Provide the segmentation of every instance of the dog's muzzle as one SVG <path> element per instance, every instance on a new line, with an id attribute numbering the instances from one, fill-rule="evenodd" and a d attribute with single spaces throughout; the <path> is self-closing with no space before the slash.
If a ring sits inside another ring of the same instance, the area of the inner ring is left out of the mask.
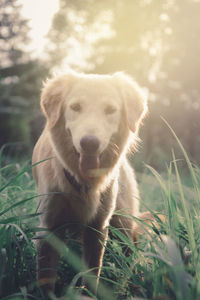
<path id="1" fill-rule="evenodd" d="M 81 175 L 84 179 L 88 181 L 94 178 L 95 177 L 99 176 L 97 171 L 99 168 L 100 163 L 99 160 L 99 155 L 98 151 L 99 149 L 100 143 L 99 139 L 95 136 L 89 135 L 85 135 L 80 141 L 81 150 L 79 161 L 79 167 Z"/>

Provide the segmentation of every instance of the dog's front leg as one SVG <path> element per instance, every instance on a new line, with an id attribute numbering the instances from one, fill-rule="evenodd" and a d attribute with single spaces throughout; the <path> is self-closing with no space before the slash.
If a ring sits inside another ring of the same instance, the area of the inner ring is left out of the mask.
<path id="1" fill-rule="evenodd" d="M 104 251 L 108 233 L 108 229 L 101 226 L 95 226 L 95 224 L 91 224 L 85 229 L 84 236 L 84 245 L 83 243 L 84 251 L 84 259 L 87 265 L 90 269 L 92 269 L 90 274 L 88 274 L 93 276 L 88 276 L 88 278 L 84 278 L 84 281 L 87 288 L 95 294 L 97 293 L 97 289 L 101 270 Z"/>
<path id="2" fill-rule="evenodd" d="M 57 268 L 59 258 L 59 254 L 55 246 L 56 240 L 58 238 L 62 239 L 64 234 L 63 231 L 61 232 L 50 232 L 47 238 L 46 239 L 42 239 L 37 241 L 37 272 L 38 282 L 45 297 L 47 297 L 49 293 L 50 292 L 54 292 L 56 278 Z"/>

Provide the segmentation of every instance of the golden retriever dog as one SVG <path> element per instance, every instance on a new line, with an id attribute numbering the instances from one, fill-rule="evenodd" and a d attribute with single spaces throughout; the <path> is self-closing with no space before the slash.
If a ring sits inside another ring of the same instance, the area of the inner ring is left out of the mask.
<path id="1" fill-rule="evenodd" d="M 133 219 L 124 216 L 114 215 L 115 210 L 123 210 L 124 215 L 139 216 L 139 193 L 134 173 L 127 160 L 126 155 L 129 150 L 136 145 L 138 138 L 138 130 L 147 111 L 147 104 L 142 90 L 134 80 L 122 73 L 117 73 L 110 75 L 81 74 L 70 71 L 46 82 L 41 97 L 41 107 L 46 119 L 46 125 L 34 149 L 33 158 L 33 164 L 44 161 L 34 166 L 33 171 L 38 187 L 39 194 L 43 194 L 40 207 L 41 217 L 41 227 L 47 228 L 49 233 L 54 233 L 60 240 L 64 239 L 66 229 L 70 232 L 80 230 L 83 242 L 83 257 L 86 264 L 96 276 L 96 281 L 91 290 L 96 293 L 102 262 L 109 224 L 120 229 L 131 238 L 135 239 Z M 56 276 L 56 269 L 59 257 L 58 253 L 51 243 L 44 239 L 39 239 L 37 243 L 38 261 L 38 280 L 44 292 L 54 291 Z"/>

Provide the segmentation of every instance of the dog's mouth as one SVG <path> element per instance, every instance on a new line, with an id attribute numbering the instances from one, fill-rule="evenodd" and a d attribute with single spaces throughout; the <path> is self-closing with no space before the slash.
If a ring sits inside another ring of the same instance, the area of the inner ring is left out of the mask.
<path id="1" fill-rule="evenodd" d="M 99 175 L 100 167 L 100 155 L 95 154 L 91 154 L 79 153 L 74 146 L 74 151 L 78 159 L 79 163 L 79 168 L 81 176 L 87 181 L 89 181 L 98 176 L 101 176 Z"/>
<path id="2" fill-rule="evenodd" d="M 109 169 L 109 166 L 105 165 L 105 162 L 102 167 L 101 165 L 101 161 L 103 158 L 103 156 L 104 152 L 97 154 L 93 154 L 79 153 L 74 146 L 74 151 L 76 155 L 78 160 L 78 164 L 81 177 L 86 181 L 91 181 L 95 179 L 96 178 L 101 177 L 108 173 Z"/>
<path id="3" fill-rule="evenodd" d="M 99 156 L 97 155 L 80 154 L 79 159 L 79 167 L 81 175 L 85 180 L 89 181 L 93 179 L 94 178 L 99 176 L 99 172 L 100 160 Z"/>

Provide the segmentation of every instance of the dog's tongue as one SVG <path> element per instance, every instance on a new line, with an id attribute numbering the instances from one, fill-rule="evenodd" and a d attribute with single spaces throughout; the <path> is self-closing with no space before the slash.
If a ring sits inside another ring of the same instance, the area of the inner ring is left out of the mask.
<path id="1" fill-rule="evenodd" d="M 98 175 L 94 173 L 96 172 L 99 167 L 99 157 L 96 155 L 90 155 L 82 154 L 80 155 L 79 166 L 81 174 L 84 179 L 89 180 L 97 176 Z"/>

